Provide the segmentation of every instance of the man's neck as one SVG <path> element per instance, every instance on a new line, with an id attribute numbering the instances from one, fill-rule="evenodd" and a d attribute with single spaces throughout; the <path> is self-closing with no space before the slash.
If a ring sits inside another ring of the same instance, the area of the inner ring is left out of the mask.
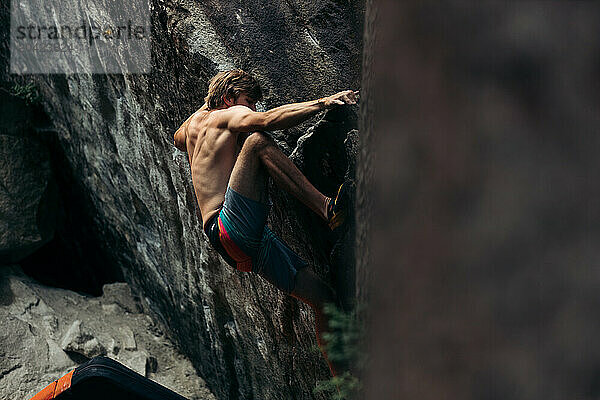
<path id="1" fill-rule="evenodd" d="M 220 107 L 212 108 L 208 109 L 208 105 L 206 105 L 206 109 L 205 110 L 210 112 L 211 111 L 223 110 L 228 108 L 231 106 L 224 105 L 218 106 Z"/>

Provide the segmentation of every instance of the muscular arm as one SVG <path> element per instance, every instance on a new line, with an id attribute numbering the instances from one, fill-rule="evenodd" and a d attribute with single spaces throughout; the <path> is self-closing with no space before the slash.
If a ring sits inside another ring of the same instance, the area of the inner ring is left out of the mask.
<path id="1" fill-rule="evenodd" d="M 229 108 L 222 116 L 221 126 L 226 128 L 233 132 L 249 132 L 269 130 L 277 130 L 289 128 L 300 123 L 325 109 L 323 101 L 318 100 L 308 102 L 287 104 L 270 110 L 265 112 L 255 112 L 244 106 L 234 106 Z"/>
<path id="2" fill-rule="evenodd" d="M 174 146 L 181 151 L 187 151 L 186 140 L 186 135 L 184 130 L 184 126 L 183 125 L 175 132 L 174 137 Z"/>
<path id="3" fill-rule="evenodd" d="M 321 111 L 336 105 L 345 104 L 355 104 L 356 93 L 350 90 L 322 99 L 298 103 L 292 103 L 275 108 L 265 112 L 255 112 L 244 106 L 233 106 L 224 111 L 217 122 L 220 127 L 229 129 L 232 132 L 249 132 L 286 129 L 296 125 L 311 117 Z"/>
<path id="4" fill-rule="evenodd" d="M 187 152 L 186 139 L 186 132 L 187 126 L 195 113 L 194 113 L 181 125 L 174 135 L 174 143 L 175 147 L 181 151 Z M 207 109 L 207 105 L 206 103 L 197 111 L 202 111 Z"/>

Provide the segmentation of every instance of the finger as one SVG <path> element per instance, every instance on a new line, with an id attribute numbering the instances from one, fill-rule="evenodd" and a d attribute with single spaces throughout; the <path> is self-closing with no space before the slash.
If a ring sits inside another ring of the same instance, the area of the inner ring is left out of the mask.
<path id="1" fill-rule="evenodd" d="M 343 101 L 336 99 L 332 101 L 334 104 L 341 105 L 346 104 Z"/>

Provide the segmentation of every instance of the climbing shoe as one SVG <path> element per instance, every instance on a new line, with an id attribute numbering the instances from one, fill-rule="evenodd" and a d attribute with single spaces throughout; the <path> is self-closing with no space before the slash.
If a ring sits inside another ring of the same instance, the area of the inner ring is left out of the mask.
<path id="1" fill-rule="evenodd" d="M 348 209 L 350 205 L 351 196 L 355 189 L 355 185 L 353 181 L 349 180 L 340 185 L 336 197 L 331 199 L 327 207 L 327 219 L 329 227 L 332 231 L 336 230 L 345 223 L 349 213 Z"/>

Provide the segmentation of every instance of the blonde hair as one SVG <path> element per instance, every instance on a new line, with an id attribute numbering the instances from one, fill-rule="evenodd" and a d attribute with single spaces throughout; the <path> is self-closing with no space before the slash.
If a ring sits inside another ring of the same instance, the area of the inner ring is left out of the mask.
<path id="1" fill-rule="evenodd" d="M 257 81 L 249 74 L 241 70 L 237 69 L 219 73 L 210 80 L 208 91 L 205 101 L 209 109 L 215 109 L 225 104 L 224 99 L 225 96 L 236 99 L 241 93 L 245 93 L 250 99 L 256 102 L 262 100 L 262 91 Z"/>

